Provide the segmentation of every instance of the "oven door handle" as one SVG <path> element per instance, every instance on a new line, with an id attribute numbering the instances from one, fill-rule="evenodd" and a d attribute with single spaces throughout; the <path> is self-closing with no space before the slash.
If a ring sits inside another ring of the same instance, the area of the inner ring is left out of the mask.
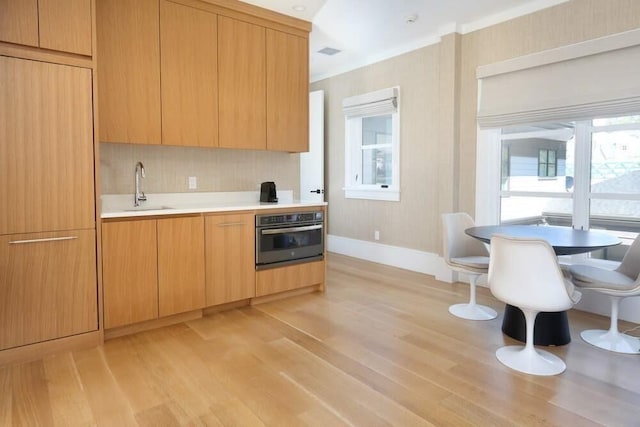
<path id="1" fill-rule="evenodd" d="M 261 230 L 261 234 L 266 235 L 272 235 L 288 233 L 293 232 L 298 232 L 315 230 L 322 229 L 323 225 L 319 224 L 317 225 L 303 226 L 286 228 L 270 229 L 265 229 Z"/>

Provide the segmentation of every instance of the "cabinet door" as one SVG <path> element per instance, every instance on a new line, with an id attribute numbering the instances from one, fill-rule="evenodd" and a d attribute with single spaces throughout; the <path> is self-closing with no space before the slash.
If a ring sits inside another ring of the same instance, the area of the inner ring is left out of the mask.
<path id="1" fill-rule="evenodd" d="M 217 53 L 217 15 L 167 1 L 162 1 L 160 10 L 161 54 L 162 144 L 213 147 L 218 145 Z"/>
<path id="2" fill-rule="evenodd" d="M 0 236 L 0 349 L 4 349 L 97 330 L 98 325 L 96 270 L 96 251 L 94 230 L 76 230 L 76 231 L 11 235 Z"/>
<path id="3" fill-rule="evenodd" d="M 205 221 L 206 241 L 206 299 L 207 305 L 214 305 L 255 297 L 255 227 L 253 214 L 228 214 L 230 215 L 208 216 Z"/>
<path id="4" fill-rule="evenodd" d="M 0 56 L 0 189 L 0 234 L 79 229 L 95 228 L 93 130 L 91 72 L 87 69 Z"/>
<path id="5" fill-rule="evenodd" d="M 103 289 L 105 329 L 116 327 L 157 318 L 158 314 L 157 263 L 156 220 L 143 220 L 141 221 L 130 221 L 103 223 L 102 230 Z"/>
<path id="6" fill-rule="evenodd" d="M 202 308 L 205 306 L 205 255 L 204 232 L 204 220 L 202 216 L 194 217 L 163 219 L 157 220 L 158 254 L 158 277 L 159 313 L 160 317 Z"/>
<path id="7" fill-rule="evenodd" d="M 265 28 L 226 17 L 218 16 L 219 92 L 219 147 L 249 149 L 266 149 L 266 68 Z"/>
<path id="8" fill-rule="evenodd" d="M 92 52 L 92 29 L 91 0 L 38 0 L 38 11 L 40 42 L 40 47 L 90 56 Z"/>
<path id="9" fill-rule="evenodd" d="M 161 144 L 160 80 L 159 17 L 159 0 L 100 0 L 96 2 L 97 26 L 98 73 L 100 134 L 98 139 L 102 142 L 119 142 L 149 144 Z"/>
<path id="10" fill-rule="evenodd" d="M 38 0 L 0 0 L 0 40 L 8 42 L 38 47 Z"/>
<path id="11" fill-rule="evenodd" d="M 309 150 L 308 146 L 309 130 L 308 126 L 309 118 L 308 102 L 309 96 L 308 39 L 287 34 L 276 30 L 266 29 L 267 63 L 267 149 L 294 152 L 305 152 Z"/>

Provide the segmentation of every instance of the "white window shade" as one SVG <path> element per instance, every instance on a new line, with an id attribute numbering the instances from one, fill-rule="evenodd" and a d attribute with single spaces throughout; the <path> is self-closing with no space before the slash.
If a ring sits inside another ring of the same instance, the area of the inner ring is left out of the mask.
<path id="1" fill-rule="evenodd" d="M 640 29 L 627 32 L 481 67 L 476 71 L 479 82 L 479 100 L 478 123 L 481 128 L 497 128 L 518 124 L 565 120 L 578 120 L 598 116 L 611 116 L 640 111 Z"/>
<path id="2" fill-rule="evenodd" d="M 343 109 L 344 115 L 348 118 L 354 117 L 371 116 L 382 114 L 394 113 L 397 112 L 397 102 L 398 92 L 397 88 L 388 88 L 385 89 L 361 95 L 351 97 L 343 99 Z"/>

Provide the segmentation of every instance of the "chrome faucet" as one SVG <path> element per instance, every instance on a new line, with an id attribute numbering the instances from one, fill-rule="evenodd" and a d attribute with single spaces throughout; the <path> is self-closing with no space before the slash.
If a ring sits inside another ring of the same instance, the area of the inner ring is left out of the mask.
<path id="1" fill-rule="evenodd" d="M 134 207 L 138 207 L 140 205 L 139 201 L 146 201 L 147 199 L 146 195 L 140 191 L 139 181 L 140 175 L 145 179 L 145 171 L 144 166 L 142 162 L 138 161 L 135 167 L 135 188 L 134 203 Z"/>

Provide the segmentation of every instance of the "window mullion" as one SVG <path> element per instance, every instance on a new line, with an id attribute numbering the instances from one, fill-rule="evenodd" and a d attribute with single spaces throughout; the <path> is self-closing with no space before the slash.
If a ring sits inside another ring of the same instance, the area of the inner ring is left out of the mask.
<path id="1" fill-rule="evenodd" d="M 591 154 L 591 140 L 590 123 L 587 121 L 576 122 L 575 135 L 575 160 L 573 202 L 573 227 L 577 229 L 589 229 L 590 190 Z"/>

